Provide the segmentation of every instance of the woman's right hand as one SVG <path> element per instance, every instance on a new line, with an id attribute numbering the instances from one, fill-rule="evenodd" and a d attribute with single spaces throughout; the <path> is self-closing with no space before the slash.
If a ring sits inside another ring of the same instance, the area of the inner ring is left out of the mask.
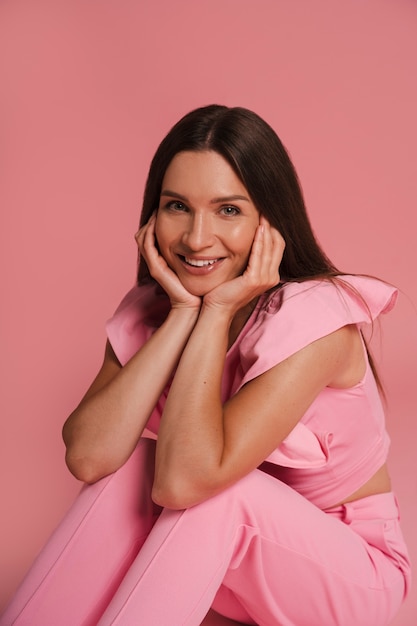
<path id="1" fill-rule="evenodd" d="M 140 252 L 147 264 L 150 274 L 154 278 L 167 294 L 170 300 L 172 308 L 190 308 L 200 310 L 202 303 L 202 298 L 190 294 L 184 287 L 175 273 L 168 265 L 159 252 L 155 244 L 155 230 L 156 214 L 154 213 L 146 224 L 134 235 Z"/>

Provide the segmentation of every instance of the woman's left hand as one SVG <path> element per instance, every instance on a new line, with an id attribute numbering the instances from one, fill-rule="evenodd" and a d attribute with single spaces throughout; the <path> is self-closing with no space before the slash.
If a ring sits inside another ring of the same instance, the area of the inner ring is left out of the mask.
<path id="1" fill-rule="evenodd" d="M 260 222 L 255 234 L 247 267 L 243 274 L 218 286 L 205 295 L 203 302 L 206 307 L 218 307 L 228 310 L 233 315 L 252 300 L 277 284 L 280 279 L 279 268 L 285 248 L 285 242 L 279 231 L 272 227 L 265 218 L 261 217 Z"/>

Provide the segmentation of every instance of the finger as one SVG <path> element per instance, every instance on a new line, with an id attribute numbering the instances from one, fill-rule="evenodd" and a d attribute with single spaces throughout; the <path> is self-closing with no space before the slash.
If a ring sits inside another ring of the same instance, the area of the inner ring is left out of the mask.
<path id="1" fill-rule="evenodd" d="M 277 282 L 279 282 L 281 278 L 280 273 L 280 267 L 285 249 L 285 241 L 280 232 L 275 229 L 271 229 L 271 233 L 273 240 L 273 251 L 271 263 L 271 267 L 275 272 L 278 279 Z"/>
<path id="2" fill-rule="evenodd" d="M 161 257 L 156 246 L 155 231 L 155 221 L 150 221 L 147 225 L 147 227 L 143 235 L 142 246 L 141 250 L 145 257 L 149 260 L 157 261 Z"/>
<path id="3" fill-rule="evenodd" d="M 139 228 L 139 230 L 135 233 L 134 237 L 136 241 L 137 244 L 140 245 L 144 238 L 146 231 L 148 227 L 148 223 L 146 223 L 146 224 Z"/>
<path id="4" fill-rule="evenodd" d="M 134 236 L 135 240 L 138 241 L 138 240 L 141 236 L 141 235 L 146 227 L 146 223 L 145 225 L 139 227 L 137 231 Z"/>
<path id="5" fill-rule="evenodd" d="M 278 256 L 280 261 L 281 260 L 286 246 L 285 240 L 284 239 L 279 231 L 275 229 L 271 229 L 271 233 L 273 240 L 273 244 L 274 254 Z"/>
<path id="6" fill-rule="evenodd" d="M 248 275 L 253 275 L 258 276 L 261 264 L 262 254 L 264 243 L 264 226 L 261 224 L 259 224 L 255 232 L 254 238 L 252 244 L 247 266 L 245 273 Z"/>
<path id="7" fill-rule="evenodd" d="M 281 234 L 279 230 L 274 227 L 266 220 L 264 222 L 264 230 L 266 235 L 264 239 L 265 242 L 269 242 L 274 250 L 278 249 L 281 253 L 285 247 L 285 241 Z"/>
<path id="8" fill-rule="evenodd" d="M 154 230 L 155 219 L 153 214 L 148 222 L 139 229 L 135 236 L 136 241 L 141 252 L 143 252 L 144 243 L 150 230 L 153 236 Z"/>
<path id="9" fill-rule="evenodd" d="M 135 240 L 137 241 L 140 236 L 147 230 L 148 226 L 156 221 L 156 211 L 154 211 L 151 215 L 148 221 L 138 229 L 134 236 Z"/>
<path id="10" fill-rule="evenodd" d="M 262 278 L 266 278 L 270 273 L 271 265 L 273 254 L 274 242 L 272 234 L 272 230 L 270 225 L 265 219 L 261 225 L 262 231 L 262 246 L 260 258 L 260 270 Z"/>
<path id="11" fill-rule="evenodd" d="M 258 274 L 257 279 L 261 285 L 268 289 L 277 284 L 280 281 L 279 268 L 282 257 L 283 250 L 285 246 L 284 240 L 278 230 L 271 226 L 264 217 L 260 226 L 263 232 L 262 239 L 262 248 L 258 248 L 261 252 L 257 269 Z"/>

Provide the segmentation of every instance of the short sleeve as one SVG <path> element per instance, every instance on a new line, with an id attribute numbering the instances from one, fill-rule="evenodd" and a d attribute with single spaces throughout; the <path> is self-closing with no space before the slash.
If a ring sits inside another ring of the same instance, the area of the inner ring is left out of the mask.
<path id="1" fill-rule="evenodd" d="M 261 309 L 256 320 L 240 344 L 240 360 L 242 377 L 238 388 L 268 370 L 311 343 L 333 332 L 346 325 L 355 324 L 361 327 L 374 322 L 382 313 L 386 313 L 394 307 L 397 296 L 397 290 L 383 282 L 369 277 L 355 276 L 341 276 L 336 281 L 324 280 L 308 281 L 300 283 L 286 283 L 269 298 Z"/>
<path id="2" fill-rule="evenodd" d="M 122 365 L 126 364 L 130 359 L 146 342 L 168 314 L 169 308 L 169 300 L 163 292 L 157 290 L 155 284 L 140 286 L 134 286 L 121 301 L 114 314 L 106 323 L 106 330 L 108 339 L 117 357 Z"/>

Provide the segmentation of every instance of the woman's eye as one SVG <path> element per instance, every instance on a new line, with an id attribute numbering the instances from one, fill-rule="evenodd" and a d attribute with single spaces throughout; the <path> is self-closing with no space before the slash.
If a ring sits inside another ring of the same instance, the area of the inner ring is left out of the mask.
<path id="1" fill-rule="evenodd" d="M 221 210 L 225 216 L 231 216 L 236 215 L 240 213 L 240 211 L 237 207 L 233 206 L 224 206 L 226 207 L 222 207 Z"/>
<path id="2" fill-rule="evenodd" d="M 182 202 L 178 201 L 169 201 L 166 206 L 170 209 L 176 211 L 185 211 L 186 209 L 186 207 Z"/>

